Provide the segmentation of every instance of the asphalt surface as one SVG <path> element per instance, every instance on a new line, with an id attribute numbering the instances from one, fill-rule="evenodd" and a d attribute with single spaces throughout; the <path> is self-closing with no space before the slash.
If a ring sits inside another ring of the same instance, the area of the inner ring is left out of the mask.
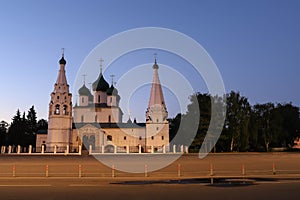
<path id="1" fill-rule="evenodd" d="M 247 154 L 211 154 L 203 159 L 199 159 L 197 155 L 191 155 L 183 156 L 167 166 L 157 171 L 150 171 L 158 167 L 158 163 L 174 158 L 174 155 L 106 155 L 96 159 L 92 156 L 14 156 L 0 155 L 0 199 L 7 199 L 182 199 L 186 198 L 201 199 L 277 199 L 295 199 L 299 198 L 300 182 L 300 153 L 249 153 Z M 144 170 L 147 165 L 147 173 L 130 173 L 116 170 L 124 165 L 139 166 L 134 170 Z M 111 163 L 116 168 L 112 174 Z M 180 174 L 178 174 L 178 164 L 180 164 Z M 213 176 L 211 176 L 211 165 L 213 169 Z M 45 172 L 48 165 L 48 174 Z M 78 172 L 81 165 L 81 174 Z M 98 159 L 108 165 L 101 163 Z"/>
<path id="2" fill-rule="evenodd" d="M 300 181 L 294 180 L 289 180 L 258 182 L 252 185 L 211 185 L 208 183 L 187 183 L 183 184 L 177 183 L 170 184 L 166 183 L 161 183 L 145 184 L 141 183 L 135 184 L 122 184 L 123 180 L 106 181 L 100 180 L 74 179 L 70 180 L 62 179 L 22 179 L 18 178 L 13 180 L 0 180 L 0 193 L 1 199 L 187 199 L 185 198 L 194 199 L 242 199 L 246 200 L 255 199 L 270 199 L 274 200 L 289 199 L 298 199 L 299 195 Z"/>

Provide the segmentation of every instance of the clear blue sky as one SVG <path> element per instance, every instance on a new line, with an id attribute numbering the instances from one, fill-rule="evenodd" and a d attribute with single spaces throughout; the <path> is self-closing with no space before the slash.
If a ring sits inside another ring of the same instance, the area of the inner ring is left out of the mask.
<path id="1" fill-rule="evenodd" d="M 35 105 L 39 118 L 47 119 L 48 105 L 53 85 L 57 76 L 61 47 L 66 47 L 67 73 L 67 78 L 71 87 L 81 64 L 90 51 L 103 40 L 115 34 L 129 29 L 148 26 L 163 27 L 179 31 L 193 38 L 205 48 L 217 65 L 221 73 L 227 91 L 234 90 L 249 98 L 251 104 L 270 102 L 291 102 L 295 105 L 300 106 L 300 1 L 296 0 L 267 1 L 263 0 L 231 0 L 225 1 L 203 0 L 166 0 L 162 1 L 150 0 L 138 0 L 76 1 L 66 0 L 32 1 L 0 0 L 0 59 L 1 75 L 0 120 L 10 121 L 18 108 L 22 111 L 27 111 L 31 105 Z M 160 60 L 171 66 L 174 62 L 162 54 L 158 56 Z M 143 117 L 147 105 L 140 111 Z M 152 57 L 150 53 L 148 62 L 152 62 Z M 141 65 L 145 62 L 145 58 L 141 58 Z M 176 113 L 176 110 L 169 110 L 169 113 Z M 105 77 L 109 82 L 109 73 Z M 139 121 L 145 120 L 138 116 Z"/>

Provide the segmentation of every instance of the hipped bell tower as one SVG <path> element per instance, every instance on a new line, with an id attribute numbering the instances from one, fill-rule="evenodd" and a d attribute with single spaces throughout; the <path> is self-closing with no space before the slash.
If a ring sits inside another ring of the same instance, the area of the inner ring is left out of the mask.
<path id="1" fill-rule="evenodd" d="M 48 151 L 52 151 L 56 145 L 57 152 L 58 151 L 64 150 L 68 145 L 72 145 L 70 143 L 70 138 L 72 130 L 72 95 L 69 91 L 69 86 L 67 82 L 65 69 L 66 61 L 64 58 L 64 52 L 62 52 L 62 57 L 59 61 L 60 67 L 57 80 L 54 86 L 54 90 L 51 94 L 51 99 L 49 104 L 48 129 L 48 134 L 46 146 Z"/>

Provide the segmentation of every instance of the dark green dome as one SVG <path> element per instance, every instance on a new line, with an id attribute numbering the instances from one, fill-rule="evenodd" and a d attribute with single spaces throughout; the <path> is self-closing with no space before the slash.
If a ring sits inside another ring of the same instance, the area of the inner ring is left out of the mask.
<path id="1" fill-rule="evenodd" d="M 78 90 L 79 94 L 79 95 L 88 96 L 90 96 L 91 95 L 90 91 L 85 85 L 85 84 Z"/>
<path id="2" fill-rule="evenodd" d="M 112 84 L 111 86 L 108 90 L 107 88 L 107 95 L 118 95 L 118 91 Z"/>
<path id="3" fill-rule="evenodd" d="M 109 87 L 109 85 L 105 79 L 104 78 L 102 74 L 101 72 L 98 78 L 92 85 L 93 91 L 101 91 L 106 92 Z"/>

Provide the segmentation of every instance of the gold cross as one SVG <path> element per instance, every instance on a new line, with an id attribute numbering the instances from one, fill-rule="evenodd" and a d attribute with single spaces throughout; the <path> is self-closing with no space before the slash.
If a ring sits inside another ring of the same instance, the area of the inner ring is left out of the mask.
<path id="1" fill-rule="evenodd" d="M 85 79 L 87 75 L 85 74 L 81 75 L 83 76 L 83 81 L 85 85 Z"/>
<path id="2" fill-rule="evenodd" d="M 100 71 L 102 74 L 102 65 L 104 61 L 101 57 L 98 61 L 100 62 Z"/>
<path id="3" fill-rule="evenodd" d="M 65 48 L 61 48 L 62 52 L 62 57 L 64 57 L 64 54 Z"/>
<path id="4" fill-rule="evenodd" d="M 155 63 L 156 65 L 157 61 L 157 53 L 152 54 L 154 55 Z"/>
<path id="5" fill-rule="evenodd" d="M 115 75 L 111 74 L 113 75 L 110 75 L 112 83 L 113 86 L 114 82 L 114 80 L 113 82 Z"/>

